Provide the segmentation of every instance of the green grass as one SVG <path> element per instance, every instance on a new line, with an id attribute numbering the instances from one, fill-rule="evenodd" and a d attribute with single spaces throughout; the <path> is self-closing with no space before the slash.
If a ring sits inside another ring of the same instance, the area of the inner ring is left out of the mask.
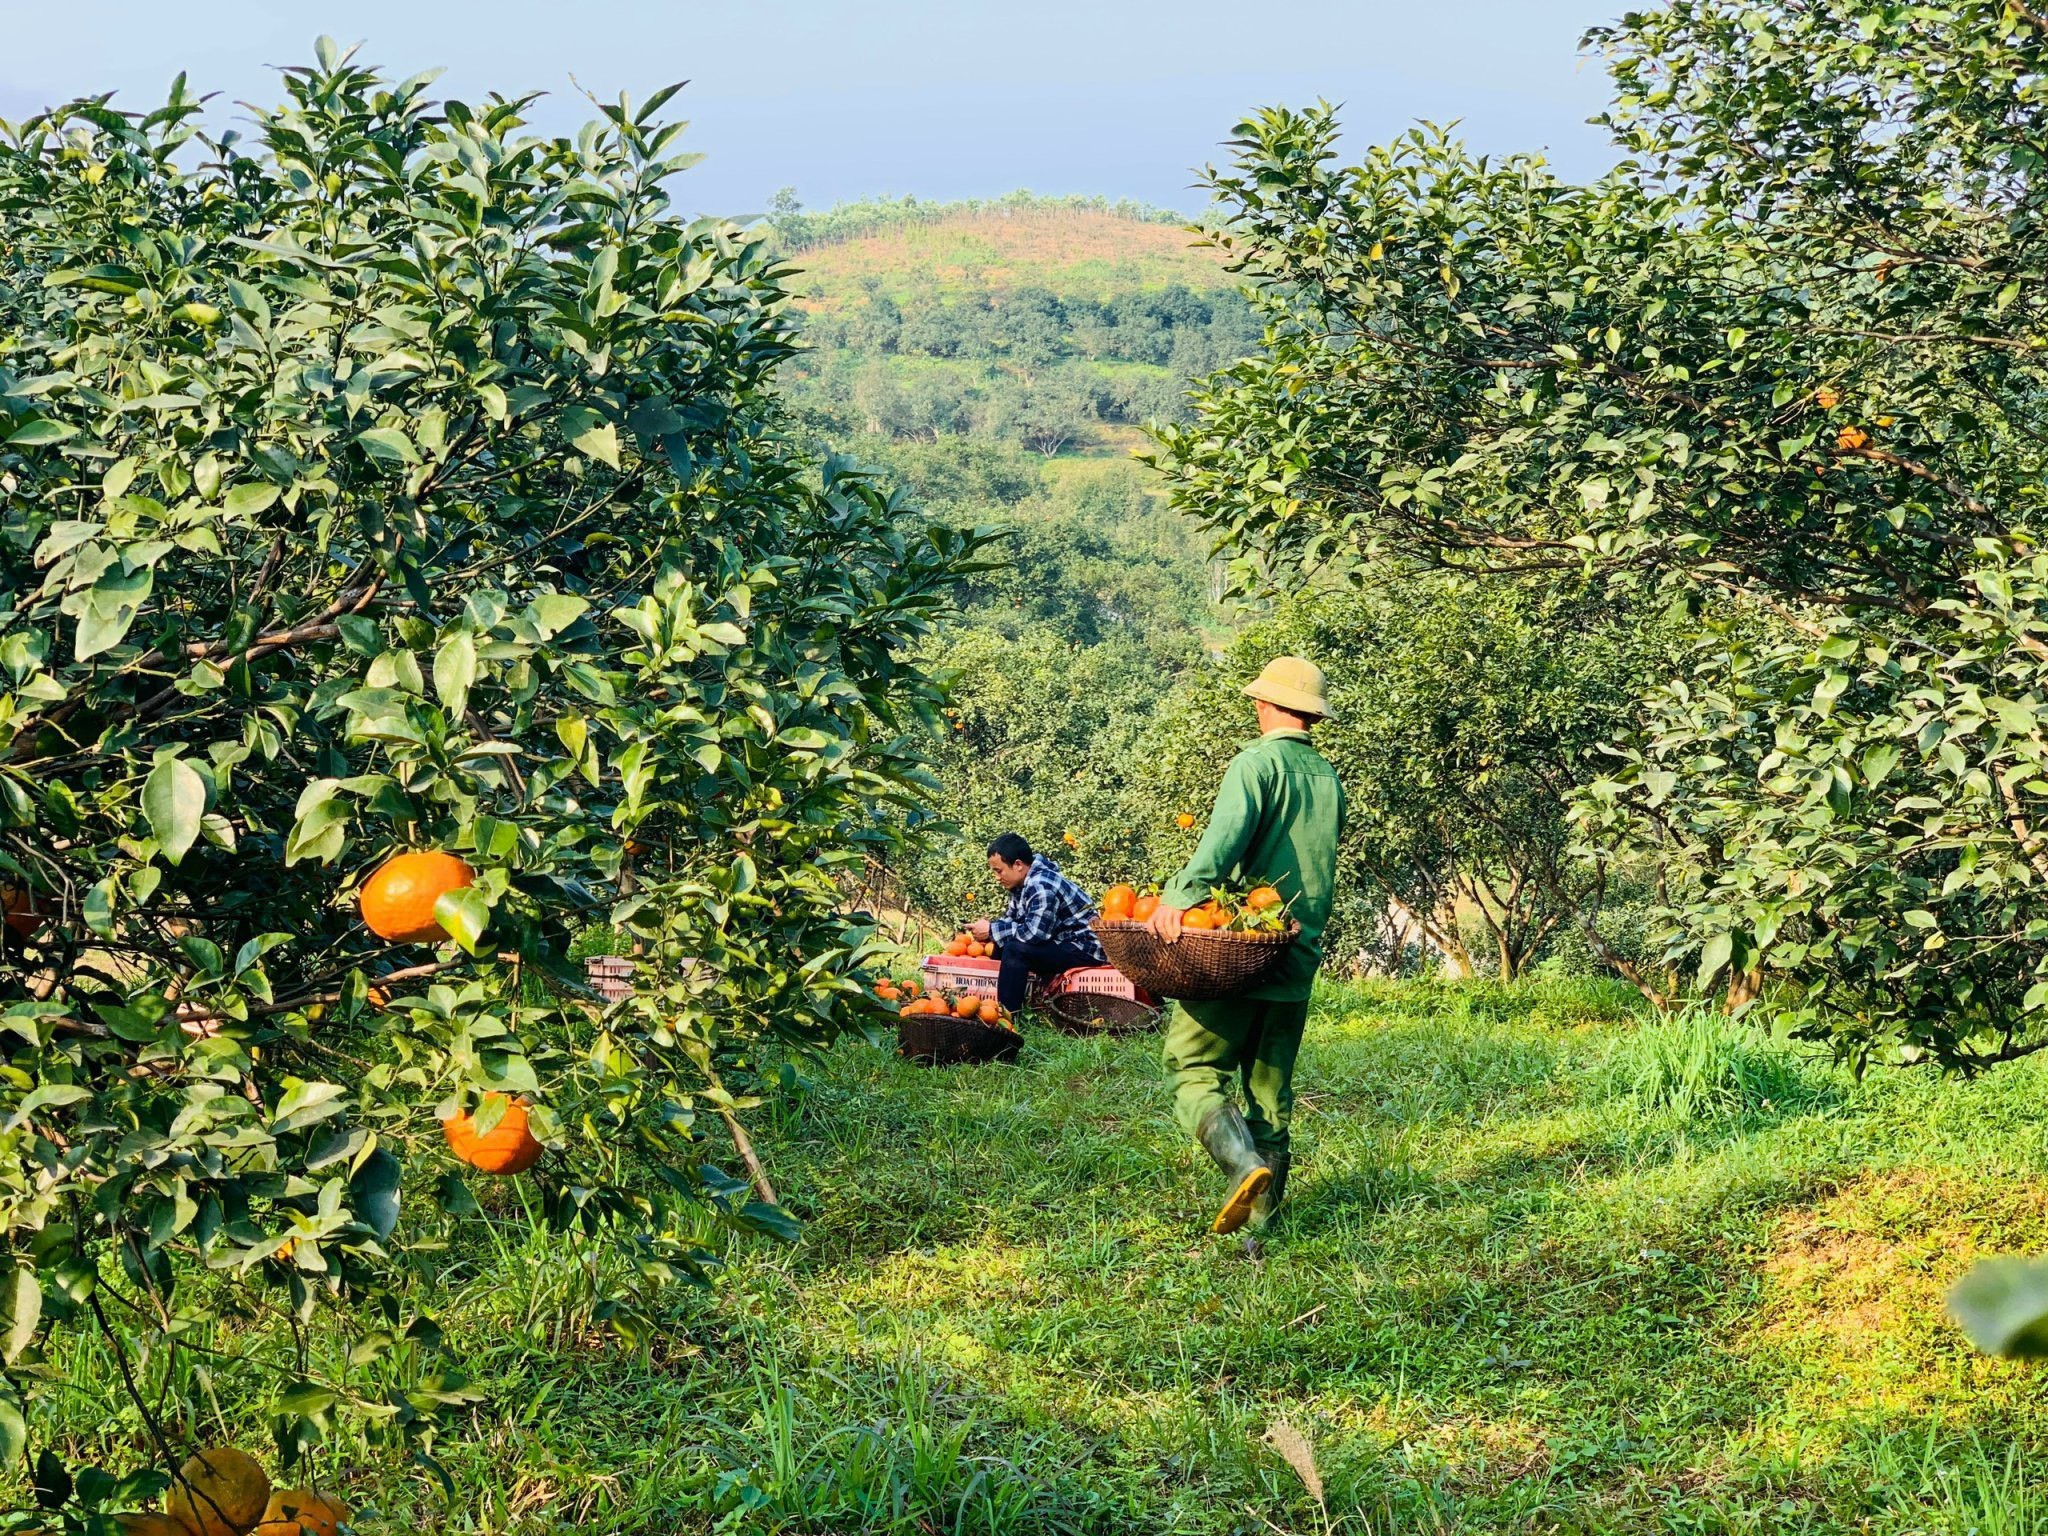
<path id="1" fill-rule="evenodd" d="M 1942 1290 L 1976 1250 L 2048 1249 L 2044 1070 L 2024 1063 L 1970 1084 L 1897 1074 L 1863 1084 L 1706 1013 L 1645 1026 L 1620 990 L 1579 982 L 1500 987 L 1388 983 L 1325 991 L 1299 1069 L 1301 1158 L 1288 1213 L 1258 1258 L 1202 1232 L 1217 1182 L 1169 1123 L 1151 1037 L 1115 1042 L 1032 1033 L 1020 1066 L 928 1071 L 858 1046 L 800 1066 L 806 1086 L 755 1133 L 787 1202 L 807 1223 L 800 1245 L 737 1249 L 716 1290 L 680 1295 L 660 1339 L 641 1355 L 610 1342 L 577 1313 L 574 1284 L 515 1210 L 437 1304 L 490 1395 L 467 1436 L 439 1448 L 460 1489 L 451 1510 L 419 1475 L 338 1453 L 367 1530 L 953 1532 L 2016 1532 L 2048 1532 L 2040 1469 L 2048 1428 L 2036 1370 L 1974 1357 L 1939 1313 Z M 1311 1445 L 1321 1504 L 1268 1436 L 1283 1420 Z M 105 1389 L 105 1361 L 73 1366 L 81 1394 Z"/>

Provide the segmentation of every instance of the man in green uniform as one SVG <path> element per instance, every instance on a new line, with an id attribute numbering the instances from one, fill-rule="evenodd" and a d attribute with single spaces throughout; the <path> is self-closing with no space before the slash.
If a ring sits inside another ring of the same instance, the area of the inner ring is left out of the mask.
<path id="1" fill-rule="evenodd" d="M 1174 1079 L 1175 1117 L 1225 1171 L 1230 1191 L 1212 1226 L 1217 1233 L 1235 1232 L 1249 1220 L 1262 1227 L 1280 1203 L 1291 1161 L 1288 1132 L 1292 1108 L 1292 1077 L 1334 894 L 1337 857 L 1345 811 L 1343 790 L 1331 765 L 1310 745 L 1310 730 L 1330 715 L 1322 670 L 1300 658 L 1280 656 L 1244 692 L 1255 700 L 1262 736 L 1229 763 L 1209 823 L 1193 856 L 1168 884 L 1150 924 L 1167 944 L 1179 941 L 1185 912 L 1208 898 L 1211 886 L 1268 883 L 1276 887 L 1302 931 L 1277 967 L 1245 994 L 1218 1001 L 1181 1003 L 1166 1034 L 1163 1056 Z M 1240 1111 L 1230 1085 L 1240 1081 L 1250 1115 Z"/>

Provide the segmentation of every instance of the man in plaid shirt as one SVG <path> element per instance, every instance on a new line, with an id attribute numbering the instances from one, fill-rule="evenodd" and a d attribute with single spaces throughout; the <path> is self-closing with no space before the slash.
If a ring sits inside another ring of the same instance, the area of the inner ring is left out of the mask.
<path id="1" fill-rule="evenodd" d="M 971 931 L 978 940 L 997 944 L 999 962 L 998 1003 L 1006 1010 L 1014 1011 L 1023 1003 L 1031 975 L 1048 978 L 1072 969 L 1106 964 L 1104 953 L 1089 924 L 1096 910 L 1089 898 L 1044 855 L 1035 853 L 1023 836 L 1006 832 L 988 845 L 988 863 L 997 880 L 1010 894 L 1005 916 L 994 921 L 976 920 Z"/>

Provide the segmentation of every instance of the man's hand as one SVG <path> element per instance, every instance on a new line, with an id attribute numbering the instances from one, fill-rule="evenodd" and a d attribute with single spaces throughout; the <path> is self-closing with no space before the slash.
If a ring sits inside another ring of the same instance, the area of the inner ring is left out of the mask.
<path id="1" fill-rule="evenodd" d="M 1162 902 L 1156 909 L 1149 920 L 1148 925 L 1163 942 L 1170 945 L 1177 942 L 1182 932 L 1185 909 L 1171 907 Z"/>
<path id="2" fill-rule="evenodd" d="M 982 942 L 989 942 L 991 938 L 991 923 L 985 919 L 977 919 L 972 923 L 970 931 L 975 940 Z"/>

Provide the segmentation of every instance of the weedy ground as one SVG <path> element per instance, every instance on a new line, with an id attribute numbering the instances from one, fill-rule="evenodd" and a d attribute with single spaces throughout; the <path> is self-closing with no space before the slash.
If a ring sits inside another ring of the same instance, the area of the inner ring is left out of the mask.
<path id="1" fill-rule="evenodd" d="M 797 1245 L 736 1247 L 715 1290 L 680 1296 L 658 1340 L 641 1352 L 612 1343 L 575 1314 L 576 1283 L 523 1222 L 499 1222 L 498 1242 L 436 1308 L 490 1396 L 468 1435 L 439 1447 L 458 1488 L 452 1508 L 423 1476 L 336 1448 L 365 1531 L 1224 1532 L 1930 1532 L 2008 1536 L 2048 1530 L 2048 1411 L 2040 1370 L 1976 1357 L 1941 1314 L 1943 1290 L 1977 1252 L 2048 1250 L 2048 1074 L 2026 1062 L 1967 1083 L 1897 1072 L 1862 1083 L 1712 1014 L 1655 1023 L 1603 986 L 1388 983 L 1323 991 L 1299 1070 L 1301 1164 L 1287 1214 L 1258 1257 L 1202 1233 L 1217 1183 L 1168 1121 L 1152 1037 L 1087 1040 L 1034 1032 L 1018 1066 L 923 1070 L 858 1045 L 798 1065 L 805 1085 L 756 1132 L 785 1201 L 806 1223 Z"/>

